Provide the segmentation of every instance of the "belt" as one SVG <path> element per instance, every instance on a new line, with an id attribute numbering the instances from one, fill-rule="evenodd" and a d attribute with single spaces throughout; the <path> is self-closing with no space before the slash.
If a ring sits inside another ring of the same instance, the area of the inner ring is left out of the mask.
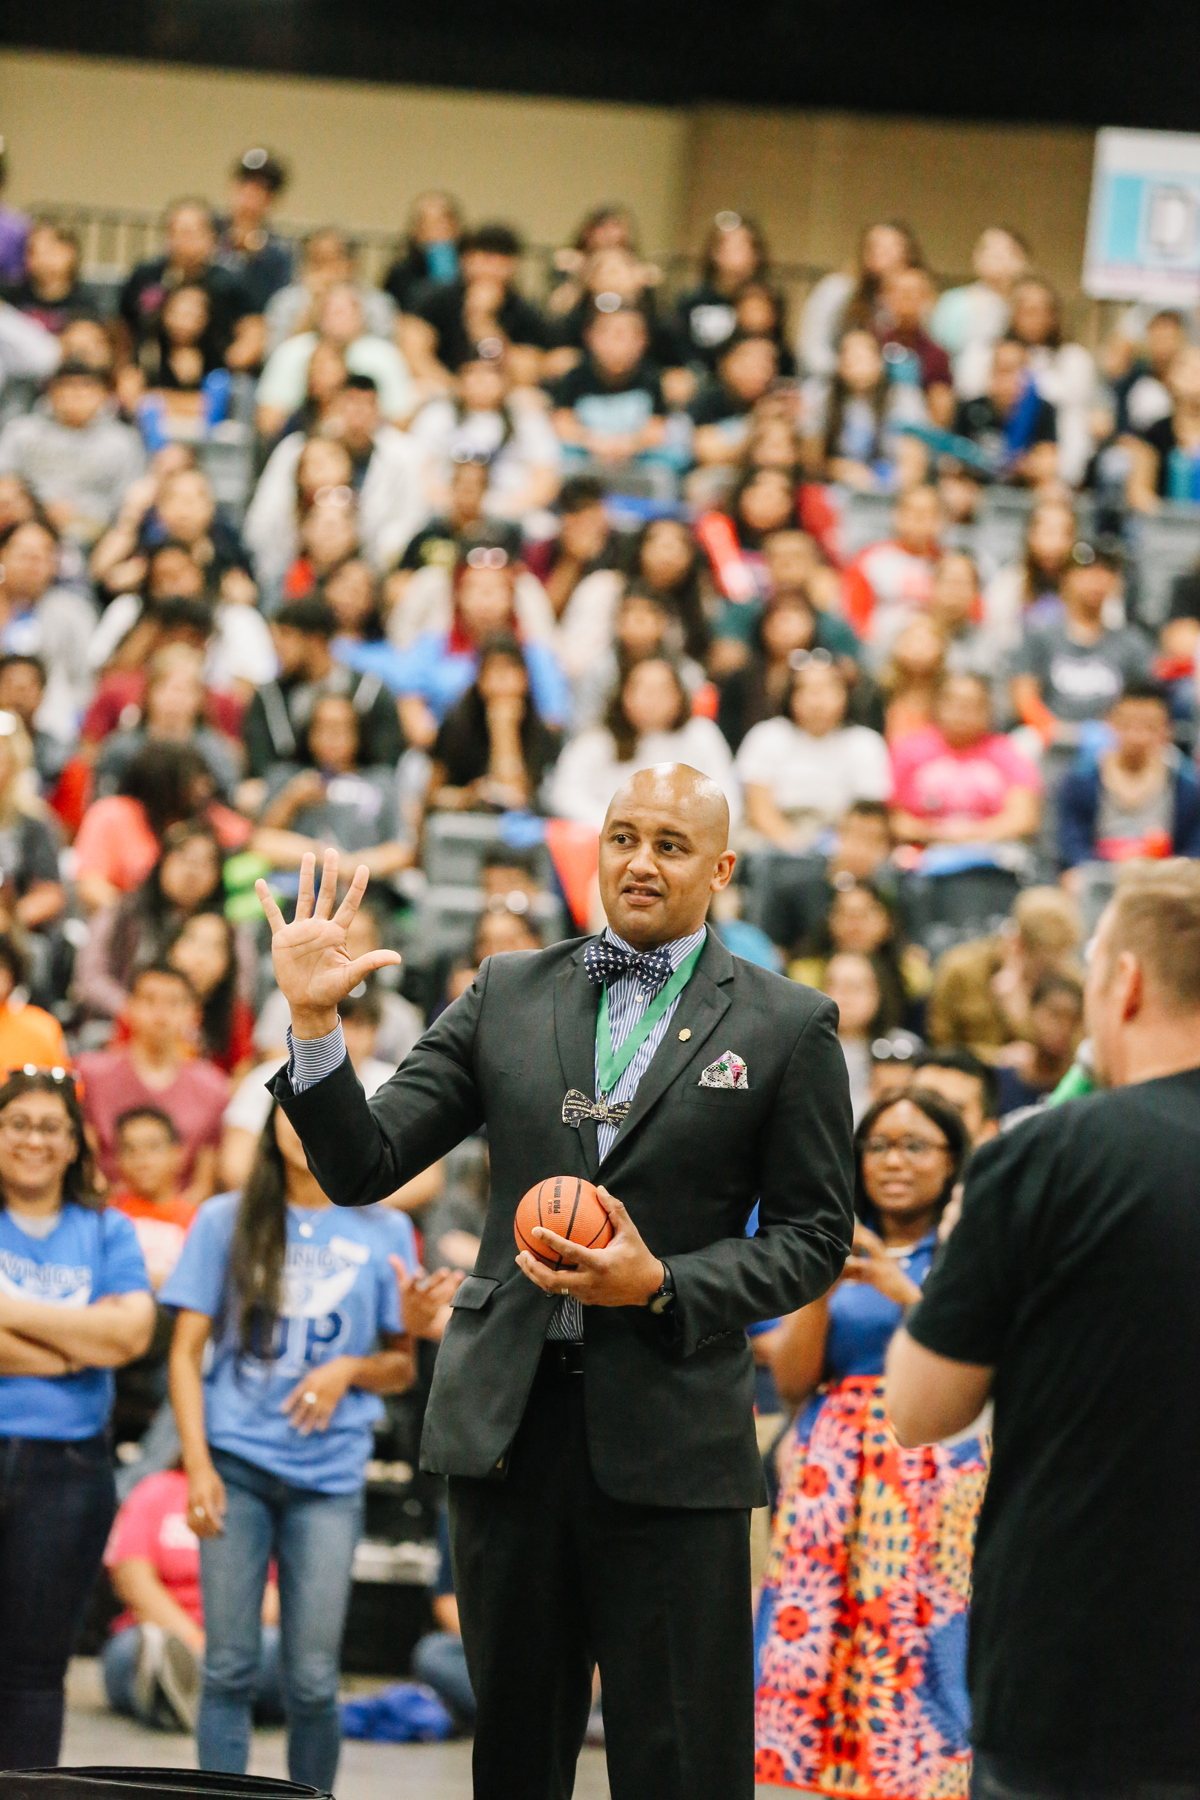
<path id="1" fill-rule="evenodd" d="M 584 1372 L 584 1344 L 578 1341 L 552 1340 L 544 1344 L 539 1365 L 541 1373 L 557 1378 L 582 1376 Z"/>

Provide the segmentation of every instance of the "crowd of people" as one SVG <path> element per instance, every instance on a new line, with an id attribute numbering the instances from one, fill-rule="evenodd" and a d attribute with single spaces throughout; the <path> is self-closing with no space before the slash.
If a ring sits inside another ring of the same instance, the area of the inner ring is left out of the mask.
<path id="1" fill-rule="evenodd" d="M 89 283 L 77 237 L 59 221 L 6 214 L 0 329 L 0 933 L 0 1435 L 29 1442 L 3 1472 L 0 1765 L 52 1764 L 61 1740 L 63 1670 L 102 1555 L 123 1610 L 103 1656 L 111 1703 L 147 1722 L 194 1725 L 205 1767 L 245 1769 L 253 1715 L 287 1718 L 291 1775 L 326 1790 L 336 1775 L 338 1658 L 374 1428 L 443 1329 L 455 1282 L 472 1267 L 488 1193 L 482 1144 L 363 1214 L 333 1213 L 265 1084 L 286 1054 L 287 1009 L 273 987 L 256 877 L 289 906 L 303 855 L 332 848 L 373 877 L 352 953 L 400 946 L 406 965 L 371 978 L 340 1009 L 351 1061 L 370 1096 L 489 957 L 595 928 L 597 836 L 611 795 L 633 771 L 677 761 L 710 775 L 727 795 L 740 865 L 709 920 L 730 950 L 836 999 L 855 1115 L 860 1226 L 851 1278 L 814 1309 L 763 1324 L 753 1343 L 777 1508 L 759 1604 L 759 1781 L 826 1792 L 965 1796 L 970 1771 L 963 1653 L 973 1525 L 988 1466 L 986 1433 L 928 1453 L 897 1451 L 879 1399 L 887 1345 L 928 1271 L 973 1147 L 1052 1094 L 1075 1067 L 1083 1028 L 1082 948 L 1125 862 L 1200 854 L 1200 778 L 1193 757 L 1200 644 L 1200 575 L 1178 579 L 1166 623 L 1145 624 L 1129 559 L 1139 518 L 1200 496 L 1200 352 L 1191 315 L 1132 310 L 1096 354 L 1070 339 L 1062 302 L 1016 231 L 985 226 L 969 283 L 941 291 L 909 226 L 870 224 L 851 269 L 826 275 L 793 318 L 753 219 L 719 212 L 686 291 L 670 294 L 623 205 L 597 206 L 535 296 L 517 284 L 524 245 L 508 223 L 469 223 L 449 194 L 420 195 L 381 288 L 363 282 L 350 235 L 329 225 L 296 242 L 273 222 L 288 171 L 256 147 L 236 162 L 224 211 L 188 197 L 166 211 L 161 254 L 129 271 L 114 311 Z M 447 1566 L 417 1665 L 465 1727 L 471 1706 Z M 241 501 L 217 501 L 212 454 L 242 433 L 254 446 Z M 984 524 L 1001 502 L 1021 523 L 1017 554 L 998 558 Z M 861 496 L 892 509 L 884 532 L 851 547 Z M 117 1523 L 108 1433 L 115 1400 L 125 1498 Z"/>

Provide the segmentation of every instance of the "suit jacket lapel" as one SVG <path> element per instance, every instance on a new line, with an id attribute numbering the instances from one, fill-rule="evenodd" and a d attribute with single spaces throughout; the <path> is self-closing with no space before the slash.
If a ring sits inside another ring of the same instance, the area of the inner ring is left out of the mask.
<path id="1" fill-rule="evenodd" d="M 732 1003 L 725 986 L 734 974 L 733 958 L 710 929 L 708 939 L 692 976 L 682 994 L 666 1035 L 640 1081 L 628 1115 L 620 1127 L 605 1163 L 617 1155 L 628 1139 L 672 1083 L 696 1060 Z M 681 1043 L 679 1032 L 688 1028 L 690 1037 Z"/>
<path id="2" fill-rule="evenodd" d="M 556 982 L 554 1004 L 556 1045 L 563 1079 L 561 1100 L 570 1088 L 577 1089 L 590 1099 L 595 1098 L 595 1037 L 600 993 L 582 967 L 582 949 L 562 966 Z M 589 1178 L 595 1181 L 599 1163 L 597 1128 L 594 1120 L 583 1120 L 577 1132 L 583 1152 Z"/>

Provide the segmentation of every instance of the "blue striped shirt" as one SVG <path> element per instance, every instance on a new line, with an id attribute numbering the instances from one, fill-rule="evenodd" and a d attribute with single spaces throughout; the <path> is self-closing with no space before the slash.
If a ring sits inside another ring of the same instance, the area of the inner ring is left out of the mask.
<path id="1" fill-rule="evenodd" d="M 607 986 L 610 1036 L 613 1049 L 617 1050 L 653 1001 L 632 974 L 624 975 Z M 665 1038 L 682 994 L 670 1003 L 604 1098 L 610 1103 L 632 1102 L 646 1070 Z M 582 1306 L 575 1298 L 565 1297 L 552 1317 L 547 1333 L 548 1340 L 583 1340 Z M 665 946 L 673 973 L 705 939 L 706 927 Z M 607 1123 L 597 1127 L 599 1155 L 602 1163 L 614 1145 L 619 1127 Z M 620 948 L 633 950 L 607 926 L 605 937 Z M 594 1091 L 599 1098 L 599 1048 L 597 1043 L 594 1065 Z"/>

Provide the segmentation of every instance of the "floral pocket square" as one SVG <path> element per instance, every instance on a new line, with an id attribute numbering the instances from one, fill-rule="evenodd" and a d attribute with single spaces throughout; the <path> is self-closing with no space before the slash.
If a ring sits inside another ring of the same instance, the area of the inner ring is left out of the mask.
<path id="1" fill-rule="evenodd" d="M 704 1069 L 700 1077 L 699 1085 L 708 1088 L 733 1089 L 745 1090 L 749 1088 L 748 1069 L 744 1059 L 735 1052 L 729 1050 Z"/>

